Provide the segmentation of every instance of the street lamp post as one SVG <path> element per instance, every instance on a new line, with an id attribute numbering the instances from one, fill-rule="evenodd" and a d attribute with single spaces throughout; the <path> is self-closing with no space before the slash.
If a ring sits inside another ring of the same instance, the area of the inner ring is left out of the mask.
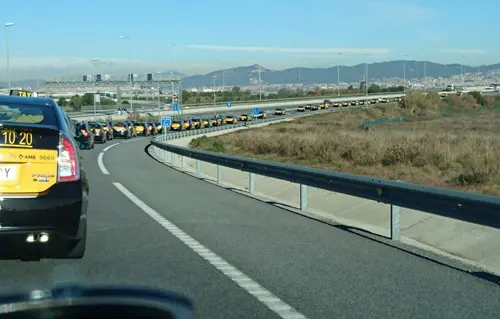
<path id="1" fill-rule="evenodd" d="M 340 62 L 339 60 L 337 67 L 337 84 L 338 92 L 338 96 L 340 96 Z M 338 53 L 338 55 L 342 55 L 342 53 Z"/>
<path id="2" fill-rule="evenodd" d="M 129 73 L 129 81 L 130 87 L 132 90 L 132 73 L 133 75 L 131 64 L 131 47 L 130 36 L 128 35 L 123 35 L 119 37 L 122 39 L 126 39 L 128 42 L 128 55 Z M 132 93 L 131 93 L 129 101 L 130 106 L 132 113 L 133 111 L 133 104 L 132 100 L 133 98 Z"/>
<path id="3" fill-rule="evenodd" d="M 406 93 L 406 60 L 408 56 L 409 55 L 404 55 L 403 67 L 404 83 L 403 82 L 404 89 L 404 93 Z"/>
<path id="4" fill-rule="evenodd" d="M 93 96 L 94 115 L 94 121 L 96 121 L 97 114 L 96 109 L 97 111 L 96 102 L 96 94 L 97 88 L 96 84 L 95 71 L 94 62 L 96 62 L 99 60 L 96 58 L 94 58 L 91 60 L 92 64 L 92 77 L 94 89 Z"/>
<path id="5" fill-rule="evenodd" d="M 215 75 L 213 75 L 213 99 L 214 113 L 214 117 L 217 117 L 216 104 L 216 97 L 215 84 L 215 80 L 217 76 Z"/>
<path id="6" fill-rule="evenodd" d="M 10 63 L 9 45 L 8 36 L 8 28 L 13 26 L 16 24 L 12 22 L 9 23 L 5 23 L 5 37 L 6 57 L 6 64 L 8 80 L 8 85 L 9 91 L 10 93 L 11 86 L 11 82 Z"/>
<path id="7" fill-rule="evenodd" d="M 259 99 L 261 102 L 262 98 L 262 91 L 261 74 L 261 67 L 259 63 L 258 75 L 259 79 Z"/>
<path id="8" fill-rule="evenodd" d="M 158 104 L 157 108 L 158 106 L 158 110 L 159 112 L 161 107 L 160 98 L 160 76 L 161 72 L 157 72 L 158 80 Z"/>
<path id="9" fill-rule="evenodd" d="M 367 100 L 368 96 L 368 67 L 367 58 L 365 58 L 365 97 Z M 362 53 L 365 57 L 369 55 L 366 53 Z"/>

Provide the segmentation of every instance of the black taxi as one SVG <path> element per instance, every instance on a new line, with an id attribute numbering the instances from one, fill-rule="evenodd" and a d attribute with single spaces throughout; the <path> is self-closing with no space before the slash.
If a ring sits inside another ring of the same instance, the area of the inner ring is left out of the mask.
<path id="1" fill-rule="evenodd" d="M 86 246 L 89 185 L 85 172 L 82 166 L 80 153 L 70 119 L 52 99 L 38 97 L 0 96 L 0 256 L 4 256 L 32 260 L 43 258 L 81 259 L 84 255 Z"/>

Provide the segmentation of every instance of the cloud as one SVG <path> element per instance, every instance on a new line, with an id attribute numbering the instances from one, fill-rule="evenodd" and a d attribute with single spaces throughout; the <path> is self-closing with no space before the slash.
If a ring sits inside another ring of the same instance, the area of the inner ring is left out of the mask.
<path id="1" fill-rule="evenodd" d="M 390 49 L 384 48 L 295 48 L 271 47 L 241 46 L 215 45 L 201 45 L 192 44 L 188 45 L 180 45 L 188 48 L 206 50 L 224 51 L 243 52 L 259 52 L 292 54 L 319 55 L 325 56 L 329 55 L 334 55 L 339 53 L 346 54 L 359 54 L 380 55 L 388 53 Z"/>
<path id="2" fill-rule="evenodd" d="M 471 55 L 484 54 L 488 52 L 487 50 L 471 49 L 443 49 L 438 51 L 445 53 L 463 55 Z"/>

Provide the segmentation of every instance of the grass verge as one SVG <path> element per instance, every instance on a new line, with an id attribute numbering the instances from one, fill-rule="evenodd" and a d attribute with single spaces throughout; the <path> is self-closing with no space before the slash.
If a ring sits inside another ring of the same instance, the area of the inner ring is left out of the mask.
<path id="1" fill-rule="evenodd" d="M 486 106 L 482 106 L 470 95 L 441 101 L 437 95 L 410 94 L 403 105 L 382 105 L 375 108 L 336 112 L 303 118 L 288 122 L 273 124 L 262 128 L 245 130 L 209 138 L 205 136 L 191 140 L 190 147 L 217 152 L 328 169 L 338 171 L 471 191 L 500 196 L 500 98 L 485 102 Z M 403 123 L 386 123 L 367 127 L 360 124 L 365 121 L 403 117 Z"/>

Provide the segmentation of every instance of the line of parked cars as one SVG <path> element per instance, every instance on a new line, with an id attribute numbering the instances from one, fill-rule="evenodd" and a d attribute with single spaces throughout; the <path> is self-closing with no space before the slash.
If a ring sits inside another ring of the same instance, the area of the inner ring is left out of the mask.
<path id="1" fill-rule="evenodd" d="M 74 119 L 72 120 L 75 131 L 75 138 L 79 145 L 80 149 L 90 149 L 94 148 L 95 143 L 105 143 L 116 138 L 123 138 L 128 139 L 139 136 L 150 136 L 159 134 L 163 132 L 163 128 L 160 123 L 150 122 L 126 121 L 79 121 Z"/>
<path id="2" fill-rule="evenodd" d="M 253 120 L 253 118 L 259 119 L 263 119 L 267 118 L 267 113 L 262 111 L 261 111 L 255 116 L 245 113 L 238 116 L 231 115 L 227 115 L 223 116 L 217 115 L 212 118 L 204 119 L 195 118 L 191 119 L 183 120 L 176 120 L 172 121 L 169 129 L 172 131 L 178 131 L 198 129 L 217 126 L 232 124 L 236 124 L 239 122 L 248 122 Z"/>

